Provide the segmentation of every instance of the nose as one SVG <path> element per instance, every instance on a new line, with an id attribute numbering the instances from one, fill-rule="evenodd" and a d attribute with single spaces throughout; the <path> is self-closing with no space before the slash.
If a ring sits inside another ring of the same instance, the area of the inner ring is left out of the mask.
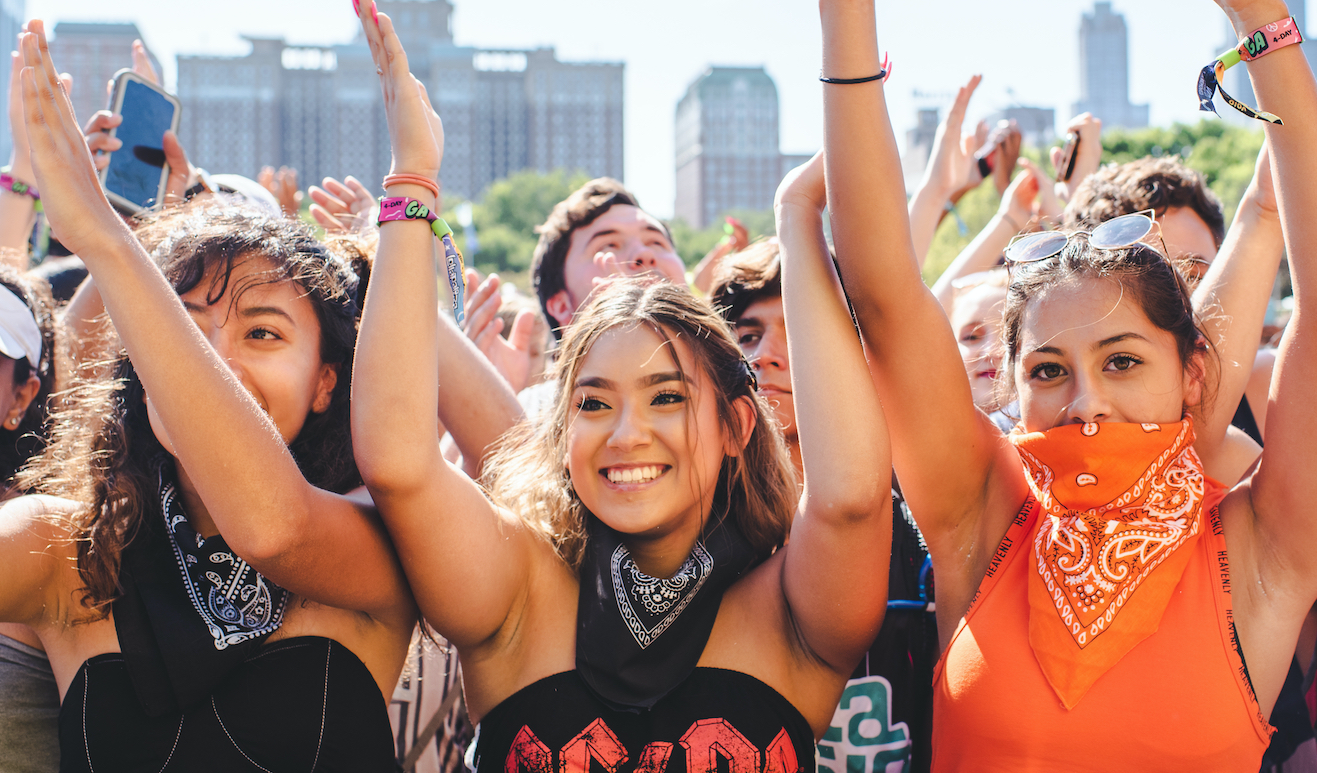
<path id="1" fill-rule="evenodd" d="M 617 418 L 608 439 L 608 447 L 619 452 L 628 452 L 648 445 L 651 437 L 650 427 L 647 418 L 636 407 L 624 405 L 622 409 L 616 413 Z"/>
<path id="2" fill-rule="evenodd" d="M 1101 385 L 1101 380 L 1084 375 L 1078 375 L 1073 378 L 1071 400 L 1067 407 L 1064 422 L 1081 424 L 1096 423 L 1112 419 L 1113 411 L 1109 397 Z"/>
<path id="3" fill-rule="evenodd" d="M 203 331 L 211 345 L 219 357 L 244 387 L 247 387 L 245 376 L 241 363 L 241 358 L 237 356 L 235 344 L 231 340 L 224 327 L 215 326 L 208 331 Z"/>
<path id="4" fill-rule="evenodd" d="M 638 274 L 653 270 L 658 263 L 652 247 L 637 240 L 628 245 L 625 256 L 619 259 L 619 263 L 624 271 L 631 274 Z"/>
<path id="5" fill-rule="evenodd" d="M 784 371 L 789 371 L 788 351 L 784 335 L 773 327 L 764 331 L 756 348 L 749 358 L 756 371 L 772 368 Z"/>

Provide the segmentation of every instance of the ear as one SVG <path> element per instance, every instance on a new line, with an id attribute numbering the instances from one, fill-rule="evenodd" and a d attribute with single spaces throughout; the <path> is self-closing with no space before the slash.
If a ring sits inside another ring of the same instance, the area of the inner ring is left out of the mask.
<path id="1" fill-rule="evenodd" d="M 35 375 L 31 375 L 24 383 L 15 386 L 13 395 L 14 399 L 10 408 L 3 420 L 3 426 L 7 429 L 16 429 L 21 422 L 24 415 L 39 391 L 42 383 Z"/>
<path id="2" fill-rule="evenodd" d="M 1194 352 L 1184 372 L 1184 404 L 1192 409 L 1201 407 L 1203 396 L 1204 381 L 1206 377 L 1206 353 L 1200 348 Z"/>
<path id="3" fill-rule="evenodd" d="M 338 365 L 322 364 L 321 374 L 316 387 L 316 392 L 312 405 L 312 413 L 324 413 L 330 407 L 333 392 L 338 380 Z"/>
<path id="4" fill-rule="evenodd" d="M 725 450 L 726 456 L 739 457 L 749 442 L 757 423 L 757 412 L 751 398 L 744 395 L 735 399 L 731 405 L 739 437 L 728 438 L 728 446 Z"/>
<path id="5" fill-rule="evenodd" d="M 564 327 L 570 323 L 575 311 L 575 306 L 571 301 L 568 292 L 564 289 L 550 297 L 546 302 L 545 306 L 549 313 L 557 323 L 557 327 Z"/>

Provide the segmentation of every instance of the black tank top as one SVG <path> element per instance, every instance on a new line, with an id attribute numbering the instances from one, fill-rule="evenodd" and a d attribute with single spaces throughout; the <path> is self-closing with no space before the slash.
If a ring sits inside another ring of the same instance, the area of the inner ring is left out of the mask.
<path id="1" fill-rule="evenodd" d="M 473 766 L 475 773 L 800 773 L 814 770 L 814 735 L 807 721 L 782 695 L 750 675 L 730 670 L 697 667 L 691 675 L 650 709 L 636 712 L 611 710 L 596 698 L 576 671 L 562 672 L 531 684 L 498 704 L 482 721 L 476 735 Z"/>
<path id="2" fill-rule="evenodd" d="M 228 675 L 210 697 L 180 712 L 150 718 L 141 708 L 121 653 L 98 655 L 85 662 L 73 679 L 60 710 L 61 773 L 135 773 L 139 771 L 237 772 L 264 771 L 271 773 L 324 771 L 383 772 L 396 770 L 384 697 L 366 666 L 345 646 L 326 638 L 302 637 L 279 641 L 255 652 Z"/>

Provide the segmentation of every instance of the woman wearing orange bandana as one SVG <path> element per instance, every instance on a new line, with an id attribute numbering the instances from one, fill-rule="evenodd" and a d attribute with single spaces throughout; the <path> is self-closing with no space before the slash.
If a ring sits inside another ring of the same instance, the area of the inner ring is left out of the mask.
<path id="1" fill-rule="evenodd" d="M 879 71 L 873 0 L 822 0 L 823 52 L 827 185 L 838 262 L 873 360 L 872 370 L 889 420 L 895 468 L 934 559 L 943 659 L 935 680 L 934 770 L 1087 771 L 1132 770 L 1257 770 L 1272 730 L 1266 722 L 1289 666 L 1302 619 L 1317 597 L 1317 441 L 1317 413 L 1311 410 L 1311 385 L 1317 382 L 1317 317 L 1297 310 L 1282 344 L 1268 412 L 1267 447 L 1252 472 L 1229 492 L 1216 480 L 1240 451 L 1225 436 L 1227 394 L 1215 395 L 1221 363 L 1198 327 L 1184 282 L 1161 255 L 1157 233 L 1135 216 L 1101 233 L 1044 234 L 1016 249 L 1004 327 L 1007 387 L 1020 402 L 1017 430 L 1006 438 L 974 406 L 947 319 L 921 280 L 910 239 L 897 150 L 880 81 L 853 82 Z M 1299 47 L 1288 47 L 1248 63 L 1257 98 L 1286 123 L 1266 128 L 1297 299 L 1316 292 L 1317 209 L 1317 86 Z M 1290 15 L 1277 0 L 1218 0 L 1241 37 Z"/>

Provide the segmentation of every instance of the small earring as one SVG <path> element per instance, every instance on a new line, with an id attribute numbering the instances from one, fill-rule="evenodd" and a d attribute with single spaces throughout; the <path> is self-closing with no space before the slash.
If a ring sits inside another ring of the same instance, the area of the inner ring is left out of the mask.
<path id="1" fill-rule="evenodd" d="M 16 429 L 19 425 L 20 421 L 19 417 L 12 417 L 6 421 L 6 425 L 12 429 Z"/>

